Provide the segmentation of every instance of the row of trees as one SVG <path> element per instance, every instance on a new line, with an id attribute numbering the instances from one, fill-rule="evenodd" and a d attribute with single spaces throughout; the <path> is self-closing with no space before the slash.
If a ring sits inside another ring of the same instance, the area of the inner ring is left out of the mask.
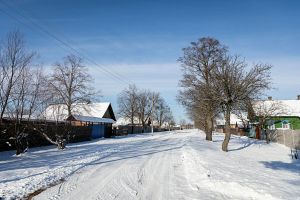
<path id="1" fill-rule="evenodd" d="M 83 59 L 74 55 L 69 55 L 63 58 L 63 62 L 55 62 L 52 66 L 52 73 L 46 75 L 45 70 L 38 54 L 36 51 L 30 50 L 26 47 L 26 41 L 23 33 L 17 29 L 8 33 L 6 38 L 2 38 L 0 45 L 0 124 L 3 125 L 3 120 L 6 119 L 10 121 L 9 128 L 5 129 L 5 135 L 14 139 L 17 149 L 17 154 L 21 153 L 24 149 L 24 140 L 27 136 L 26 131 L 28 131 L 28 125 L 32 118 L 36 118 L 49 104 L 54 104 L 59 103 L 67 105 L 69 115 L 71 114 L 74 103 L 89 103 L 101 97 L 101 91 L 97 91 L 89 84 L 93 82 L 92 78 L 87 72 L 87 67 L 83 65 Z M 50 142 L 57 145 L 62 144 L 58 136 L 55 142 L 45 135 Z M 26 126 L 22 125 L 21 121 L 28 121 Z"/>
<path id="2" fill-rule="evenodd" d="M 158 126 L 162 126 L 163 123 L 174 124 L 174 119 L 170 107 L 166 104 L 165 100 L 161 97 L 160 93 L 153 92 L 149 89 L 141 89 L 139 88 L 134 84 L 126 88 L 119 94 L 117 98 L 118 110 L 118 115 L 125 118 L 129 119 L 130 123 L 133 124 L 136 118 L 142 126 L 142 130 L 144 133 L 144 126 L 149 125 L 152 118 L 152 102 L 153 104 L 153 119 L 158 122 Z"/>
<path id="3" fill-rule="evenodd" d="M 236 112 L 247 112 L 252 102 L 265 95 L 265 91 L 271 88 L 271 83 L 270 72 L 272 65 L 268 63 L 254 63 L 252 68 L 247 68 L 246 62 L 237 55 L 233 56 L 229 54 L 228 47 L 223 45 L 216 39 L 208 37 L 199 39 L 197 42 L 192 42 L 190 47 L 183 48 L 184 56 L 177 60 L 182 63 L 183 78 L 179 82 L 179 86 L 183 88 L 177 97 L 178 102 L 185 106 L 187 112 L 196 125 L 205 131 L 206 135 L 206 140 L 212 141 L 213 120 L 221 114 L 223 114 L 226 120 L 225 127 L 225 138 L 222 144 L 222 150 L 226 152 L 230 138 L 230 114 Z"/>

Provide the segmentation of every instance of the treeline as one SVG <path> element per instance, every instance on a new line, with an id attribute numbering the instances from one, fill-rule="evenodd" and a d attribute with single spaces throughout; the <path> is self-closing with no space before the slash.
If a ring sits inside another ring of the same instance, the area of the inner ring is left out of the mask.
<path id="1" fill-rule="evenodd" d="M 144 132 L 144 127 L 151 124 L 152 116 L 152 107 L 153 109 L 153 120 L 157 122 L 160 128 L 164 123 L 167 123 L 169 127 L 171 124 L 175 124 L 173 115 L 169 107 L 165 101 L 161 96 L 160 93 L 154 92 L 149 89 L 141 89 L 139 88 L 134 84 L 126 88 L 119 94 L 117 98 L 118 110 L 118 116 L 129 120 L 130 124 L 138 124 L 142 125 L 142 132 Z"/>

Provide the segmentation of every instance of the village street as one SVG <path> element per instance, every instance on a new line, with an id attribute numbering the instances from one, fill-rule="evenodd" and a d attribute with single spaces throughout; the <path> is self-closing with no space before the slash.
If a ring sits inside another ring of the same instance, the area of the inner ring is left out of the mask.
<path id="1" fill-rule="evenodd" d="M 251 139 L 244 137 L 232 136 L 229 147 L 230 152 L 222 152 L 221 145 L 224 135 L 219 133 L 214 133 L 213 142 L 205 142 L 205 134 L 197 130 L 182 130 L 184 131 L 154 133 L 151 137 L 151 133 L 130 135 L 123 137 L 104 139 L 98 139 L 87 142 L 69 144 L 65 150 L 59 151 L 53 146 L 34 148 L 21 156 L 12 156 L 13 152 L 1 152 L 0 187 L 3 199 L 18 198 L 55 183 L 60 183 L 48 188 L 33 199 L 299 199 L 300 193 L 300 176 L 299 163 L 291 159 L 288 148 L 282 145 L 274 143 L 266 145 L 264 141 Z"/>

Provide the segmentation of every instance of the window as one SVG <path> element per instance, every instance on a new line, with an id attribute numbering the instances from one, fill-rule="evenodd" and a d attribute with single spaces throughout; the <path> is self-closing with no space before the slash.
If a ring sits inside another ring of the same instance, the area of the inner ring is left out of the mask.
<path id="1" fill-rule="evenodd" d="M 282 127 L 285 128 L 289 128 L 289 124 L 287 123 L 283 123 Z"/>
<path id="2" fill-rule="evenodd" d="M 275 130 L 275 121 L 270 121 L 266 122 L 268 123 L 268 129 L 271 130 Z"/>
<path id="3" fill-rule="evenodd" d="M 282 129 L 283 128 L 289 129 L 290 127 L 290 121 L 288 120 L 283 120 L 281 121 L 282 125 Z"/>

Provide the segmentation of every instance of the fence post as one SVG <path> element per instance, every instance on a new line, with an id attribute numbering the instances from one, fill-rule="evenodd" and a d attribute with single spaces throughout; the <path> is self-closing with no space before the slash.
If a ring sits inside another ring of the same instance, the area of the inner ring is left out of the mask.
<path id="1" fill-rule="evenodd" d="M 285 144 L 285 132 L 282 130 L 284 138 L 284 146 Z"/>
<path id="2" fill-rule="evenodd" d="M 292 132 L 293 142 L 293 146 L 295 150 L 295 148 L 294 135 L 293 129 L 292 128 Z"/>

